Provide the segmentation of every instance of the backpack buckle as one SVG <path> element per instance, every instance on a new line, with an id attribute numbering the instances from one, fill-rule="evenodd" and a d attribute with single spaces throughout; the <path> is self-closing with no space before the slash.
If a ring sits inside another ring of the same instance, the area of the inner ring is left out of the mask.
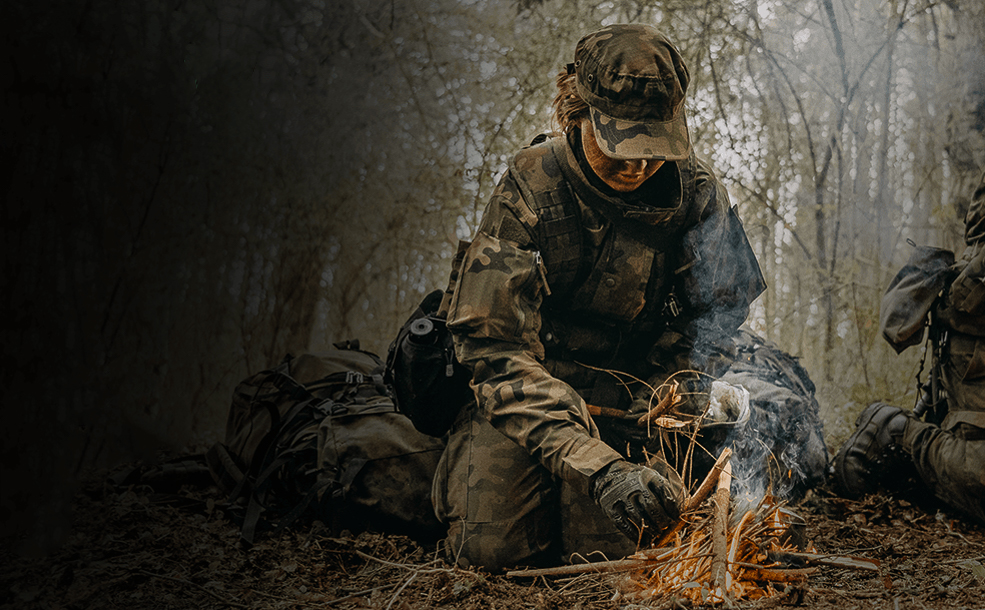
<path id="1" fill-rule="evenodd" d="M 346 376 L 345 380 L 346 384 L 350 384 L 359 385 L 364 383 L 364 375 L 359 372 L 350 370 L 346 372 Z"/>
<path id="2" fill-rule="evenodd" d="M 663 315 L 671 318 L 675 318 L 679 316 L 681 312 L 679 303 L 674 292 L 671 292 L 668 296 L 662 311 Z"/>

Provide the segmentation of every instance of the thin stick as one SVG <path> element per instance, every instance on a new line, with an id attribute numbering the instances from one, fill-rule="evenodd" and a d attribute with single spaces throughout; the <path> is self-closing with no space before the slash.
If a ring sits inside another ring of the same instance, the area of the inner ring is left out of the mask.
<path id="1" fill-rule="evenodd" d="M 655 559 L 622 559 L 618 560 L 605 561 L 582 564 L 567 565 L 548 568 L 510 571 L 505 574 L 509 577 L 567 576 L 591 572 L 611 572 L 628 571 L 643 568 L 655 562 Z"/>
<path id="2" fill-rule="evenodd" d="M 848 556 L 801 552 L 777 552 L 768 554 L 770 558 L 779 561 L 802 561 L 809 565 L 821 565 L 878 572 L 880 568 L 880 562 L 875 559 Z"/>
<path id="3" fill-rule="evenodd" d="M 696 490 L 685 503 L 683 512 L 687 513 L 696 510 L 712 492 L 719 480 L 720 474 L 724 470 L 732 455 L 732 448 L 726 447 L 719 456 L 708 474 Z M 731 481 L 731 468 L 729 468 L 730 478 Z"/>
<path id="4" fill-rule="evenodd" d="M 816 571 L 816 568 L 770 568 L 759 566 L 746 568 L 745 576 L 753 580 L 760 582 L 766 581 L 773 582 L 802 582 L 806 580 L 809 575 Z"/>
<path id="5" fill-rule="evenodd" d="M 352 593 L 343 597 L 337 598 L 323 603 L 326 605 L 330 605 L 372 593 L 378 590 L 389 588 L 392 588 L 396 585 L 388 585 L 386 586 L 376 587 Z"/>
<path id="6" fill-rule="evenodd" d="M 733 535 L 727 558 L 726 575 L 725 574 L 726 589 L 730 588 L 732 583 L 732 578 L 731 573 L 728 569 L 728 564 L 734 563 L 736 559 L 738 547 L 741 541 L 742 531 L 745 526 L 753 516 L 753 511 L 747 511 L 743 515 L 735 529 Z"/>
<path id="7" fill-rule="evenodd" d="M 585 404 L 590 415 L 594 417 L 607 417 L 620 419 L 624 419 L 626 415 L 626 411 L 609 407 L 602 407 L 591 404 Z"/>
<path id="8" fill-rule="evenodd" d="M 652 548 L 641 551 L 643 558 L 633 558 L 528 570 L 515 570 L 507 572 L 506 576 L 513 577 L 564 576 L 580 574 L 588 572 L 609 572 L 628 571 L 644 568 L 658 561 L 654 554 L 667 550 L 660 548 Z M 685 502 L 683 513 L 692 512 L 704 502 L 719 481 L 720 474 L 729 462 L 732 452 L 730 448 L 725 448 L 716 461 L 711 470 L 695 492 Z M 661 547 L 663 542 L 671 537 L 683 525 L 683 521 L 679 521 L 677 525 L 665 534 L 656 547 Z"/>
<path id="9" fill-rule="evenodd" d="M 639 417 L 636 425 L 643 426 L 647 426 L 661 416 L 670 407 L 679 403 L 681 398 L 677 396 L 677 390 L 678 384 L 676 381 L 672 381 L 666 394 L 646 413 Z"/>
<path id="10" fill-rule="evenodd" d="M 731 463 L 726 463 L 719 479 L 713 502 L 714 512 L 714 519 L 711 532 L 712 544 L 711 580 L 710 584 L 712 591 L 721 589 L 723 593 L 727 591 L 726 577 L 728 564 L 727 526 L 730 500 L 731 472 Z"/>
<path id="11" fill-rule="evenodd" d="M 397 563 L 381 559 L 357 550 L 354 550 L 355 554 L 369 560 L 375 561 L 382 564 L 407 570 L 422 573 L 453 572 L 453 569 L 445 568 L 429 568 L 422 566 Z"/>
<path id="12" fill-rule="evenodd" d="M 419 572 L 416 572 L 410 576 L 403 584 L 394 594 L 391 599 L 386 608 L 386 610 L 390 610 L 397 598 L 404 589 L 418 576 Z"/>

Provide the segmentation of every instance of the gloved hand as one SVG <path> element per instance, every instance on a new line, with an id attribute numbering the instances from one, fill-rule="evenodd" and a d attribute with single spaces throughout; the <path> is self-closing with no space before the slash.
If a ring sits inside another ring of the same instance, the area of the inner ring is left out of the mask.
<path id="1" fill-rule="evenodd" d="M 675 471 L 663 461 L 655 463 L 653 468 L 619 460 L 612 463 L 594 476 L 590 484 L 590 496 L 624 535 L 646 545 L 654 535 L 673 525 L 680 516 L 684 494 L 683 482 Z"/>

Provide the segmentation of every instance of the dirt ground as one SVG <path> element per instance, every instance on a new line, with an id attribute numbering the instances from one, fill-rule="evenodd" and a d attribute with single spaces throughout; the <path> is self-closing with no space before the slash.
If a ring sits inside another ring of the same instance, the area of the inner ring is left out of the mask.
<path id="1" fill-rule="evenodd" d="M 276 535 L 264 535 L 249 549 L 239 541 L 239 530 L 220 507 L 223 499 L 216 488 L 202 481 L 163 493 L 146 485 L 116 485 L 103 473 L 87 480 L 76 497 L 73 535 L 59 550 L 44 558 L 25 558 L 15 553 L 19 540 L 4 540 L 0 552 L 0 609 L 72 609 L 135 608 L 151 610 L 233 608 L 406 610 L 413 608 L 440 609 L 615 609 L 692 607 L 677 600 L 627 602 L 616 593 L 614 575 L 584 574 L 562 578 L 520 578 L 452 568 L 438 558 L 434 544 L 421 545 L 405 537 L 372 533 L 331 535 L 316 521 Z M 855 503 L 821 490 L 793 508 L 807 521 L 807 536 L 818 552 L 869 558 L 880 562 L 879 573 L 822 566 L 809 576 L 806 585 L 766 599 L 721 604 L 717 607 L 748 608 L 800 607 L 826 609 L 985 609 L 985 530 L 935 505 L 874 495 Z"/>

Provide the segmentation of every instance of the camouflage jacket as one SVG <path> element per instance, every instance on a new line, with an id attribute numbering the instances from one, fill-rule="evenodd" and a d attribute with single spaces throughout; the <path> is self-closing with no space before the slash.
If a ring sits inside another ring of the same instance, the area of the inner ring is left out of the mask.
<path id="1" fill-rule="evenodd" d="M 964 333 L 985 338 L 985 173 L 983 173 L 971 201 L 965 220 L 965 249 L 954 265 L 955 278 L 948 290 L 939 313 L 941 317 L 949 327 Z"/>
<path id="2" fill-rule="evenodd" d="M 578 133 L 533 146 L 518 153 L 495 191 L 462 264 L 448 319 L 455 338 L 457 359 L 473 369 L 473 386 L 479 407 L 496 428 L 525 448 L 552 472 L 585 492 L 590 475 L 623 456 L 602 440 L 585 402 L 604 407 L 625 407 L 631 398 L 616 378 L 621 374 L 649 381 L 686 368 L 708 369 L 730 351 L 730 339 L 747 315 L 749 306 L 765 287 L 760 270 L 724 189 L 701 161 L 667 162 L 632 198 L 608 192 L 581 156 Z M 550 218 L 567 210 L 575 217 L 574 230 L 568 235 Z M 577 265 L 559 264 L 558 249 L 579 253 Z M 577 248 L 565 247 L 572 239 L 580 244 Z M 550 205 L 569 197 L 567 205 Z"/>
<path id="3" fill-rule="evenodd" d="M 883 336 L 898 353 L 923 341 L 929 313 L 933 308 L 944 328 L 979 337 L 985 337 L 985 173 L 983 173 L 968 210 L 965 221 L 965 249 L 956 261 L 953 251 L 929 246 L 916 247 L 906 265 L 895 276 L 883 297 L 881 305 L 880 326 Z"/>

